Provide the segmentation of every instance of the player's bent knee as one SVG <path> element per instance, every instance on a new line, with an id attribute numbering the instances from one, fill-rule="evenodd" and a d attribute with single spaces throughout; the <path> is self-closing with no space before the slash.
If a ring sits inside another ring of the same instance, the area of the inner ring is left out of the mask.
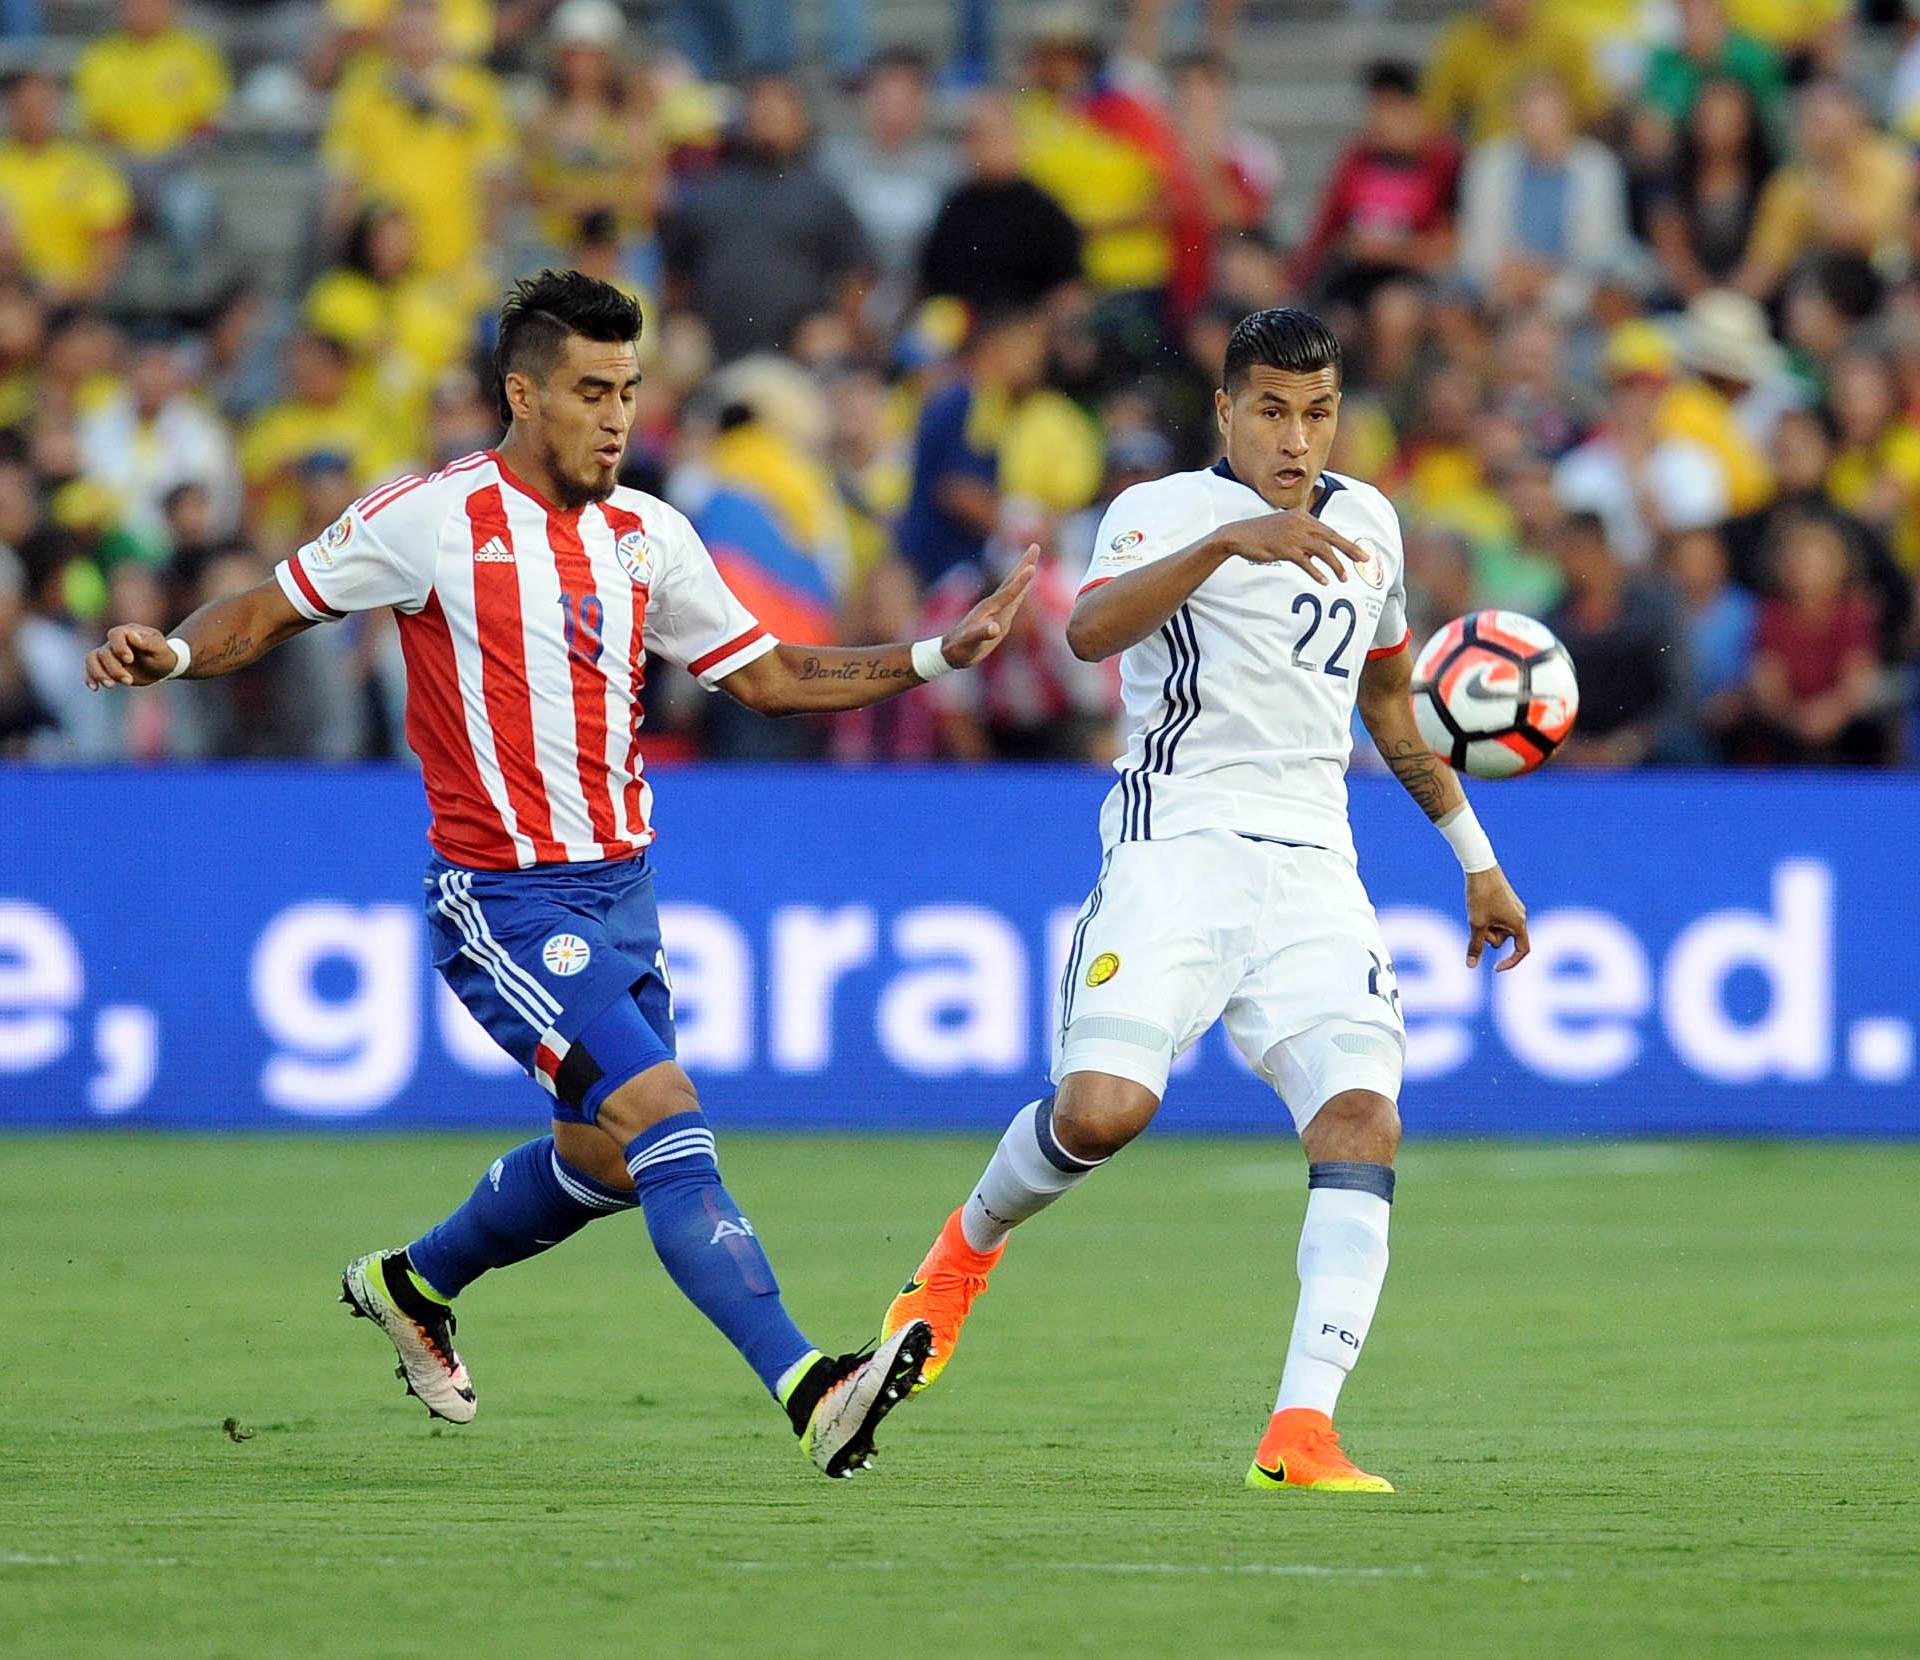
<path id="1" fill-rule="evenodd" d="M 1148 1126 L 1159 1106 L 1159 1096 L 1135 1081 L 1100 1073 L 1078 1072 L 1067 1075 L 1056 1092 L 1052 1115 L 1053 1134 L 1065 1151 L 1083 1160 L 1101 1160 L 1120 1150 Z"/>
<path id="2" fill-rule="evenodd" d="M 608 1130 L 576 1121 L 555 1119 L 552 1126 L 553 1139 L 560 1158 L 569 1166 L 606 1186 L 619 1190 L 630 1190 L 634 1185 L 624 1161 L 623 1144 L 616 1142 Z"/>
<path id="3" fill-rule="evenodd" d="M 1346 1160 L 1391 1164 L 1401 1139 L 1401 1121 L 1394 1100 L 1372 1090 L 1352 1089 L 1338 1093 L 1324 1102 L 1301 1132 L 1302 1147 L 1311 1162 Z"/>
<path id="4" fill-rule="evenodd" d="M 621 1148 L 665 1118 L 699 1110 L 698 1096 L 690 1080 L 674 1061 L 662 1062 L 633 1077 L 610 1092 L 600 1104 L 594 1121 L 599 1131 L 612 1138 Z"/>

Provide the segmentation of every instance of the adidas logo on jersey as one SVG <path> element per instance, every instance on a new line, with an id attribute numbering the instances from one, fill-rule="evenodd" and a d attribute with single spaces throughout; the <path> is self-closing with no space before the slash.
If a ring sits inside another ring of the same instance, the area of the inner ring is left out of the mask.
<path id="1" fill-rule="evenodd" d="M 474 562 L 515 563 L 515 554 L 497 535 L 492 537 L 474 553 Z"/>

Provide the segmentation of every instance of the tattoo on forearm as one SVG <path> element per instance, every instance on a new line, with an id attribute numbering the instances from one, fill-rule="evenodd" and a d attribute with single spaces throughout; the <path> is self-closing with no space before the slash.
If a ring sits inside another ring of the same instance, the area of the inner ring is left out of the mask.
<path id="1" fill-rule="evenodd" d="M 1445 773 L 1444 764 L 1416 739 L 1402 739 L 1381 750 L 1389 768 L 1423 812 L 1431 819 L 1437 820 L 1446 810 Z"/>
<path id="2" fill-rule="evenodd" d="M 803 660 L 796 674 L 800 680 L 879 681 L 905 681 L 915 678 L 911 664 L 893 664 L 882 658 L 872 656 L 831 662 L 810 656 Z"/>
<path id="3" fill-rule="evenodd" d="M 254 650 L 254 637 L 250 634 L 229 636 L 223 643 L 193 657 L 187 678 L 209 677 L 242 666 L 252 658 Z"/>

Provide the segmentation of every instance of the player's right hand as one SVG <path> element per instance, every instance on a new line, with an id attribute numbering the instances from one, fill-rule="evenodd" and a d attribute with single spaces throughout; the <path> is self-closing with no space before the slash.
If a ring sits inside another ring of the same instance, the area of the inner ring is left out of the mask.
<path id="1" fill-rule="evenodd" d="M 178 657 L 161 631 L 144 625 L 116 625 L 109 630 L 105 642 L 86 654 L 84 669 L 84 680 L 90 690 L 110 690 L 118 686 L 146 686 L 164 679 L 173 669 Z"/>
<path id="2" fill-rule="evenodd" d="M 1290 562 L 1297 565 L 1323 587 L 1329 579 L 1320 568 L 1323 564 L 1336 580 L 1347 581 L 1347 559 L 1364 563 L 1370 557 L 1365 550 L 1304 509 L 1287 509 L 1244 521 L 1231 527 L 1235 555 L 1259 564 Z"/>

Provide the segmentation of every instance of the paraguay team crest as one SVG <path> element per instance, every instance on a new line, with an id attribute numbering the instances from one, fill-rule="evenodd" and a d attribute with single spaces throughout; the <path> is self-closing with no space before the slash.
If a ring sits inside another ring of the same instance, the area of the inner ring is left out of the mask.
<path id="1" fill-rule="evenodd" d="M 576 934 L 562 933 L 549 937 L 542 949 L 542 961 L 547 971 L 557 977 L 570 977 L 582 971 L 590 961 L 591 951 L 586 942 Z"/>
<path id="2" fill-rule="evenodd" d="M 630 530 L 619 536 L 615 545 L 616 557 L 625 572 L 636 585 L 645 586 L 650 583 L 650 546 L 643 530 Z"/>

